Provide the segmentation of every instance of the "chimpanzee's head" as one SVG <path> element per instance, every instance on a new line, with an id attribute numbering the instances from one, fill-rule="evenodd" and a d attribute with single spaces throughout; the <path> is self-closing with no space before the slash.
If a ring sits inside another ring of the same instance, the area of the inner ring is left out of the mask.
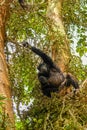
<path id="1" fill-rule="evenodd" d="M 37 68 L 38 69 L 40 73 L 44 74 L 48 74 L 49 72 L 49 66 L 48 68 L 47 64 L 45 64 L 44 62 L 40 64 L 39 65 Z"/>

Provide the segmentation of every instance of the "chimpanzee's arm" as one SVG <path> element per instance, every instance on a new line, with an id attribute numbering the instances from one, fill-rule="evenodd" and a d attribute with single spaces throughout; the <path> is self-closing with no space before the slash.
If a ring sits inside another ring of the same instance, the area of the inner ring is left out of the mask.
<path id="1" fill-rule="evenodd" d="M 66 77 L 67 81 L 67 85 L 71 85 L 70 84 L 76 89 L 79 89 L 79 85 L 77 81 L 73 75 L 69 73 L 68 73 Z"/>
<path id="2" fill-rule="evenodd" d="M 61 72 L 60 68 L 57 66 L 55 64 L 52 59 L 41 50 L 36 48 L 37 47 L 33 47 L 27 42 L 23 42 L 25 43 L 22 43 L 24 47 L 28 47 L 35 53 L 39 56 L 41 57 L 45 64 L 46 63 L 47 64 L 49 68 L 53 68 L 57 70 L 55 71 Z"/>
<path id="3" fill-rule="evenodd" d="M 71 78 L 71 83 L 75 89 L 79 89 L 79 86 L 77 81 Z"/>
<path id="4" fill-rule="evenodd" d="M 35 47 L 31 47 L 31 50 L 42 58 L 45 63 L 51 66 L 53 66 L 54 63 L 53 63 L 52 59 L 39 49 L 38 49 Z"/>
<path id="5" fill-rule="evenodd" d="M 54 68 L 55 69 L 59 72 L 61 72 L 61 70 L 56 66 L 51 58 L 39 49 L 38 49 L 35 47 L 31 47 L 30 49 L 35 53 L 40 56 L 43 60 L 50 68 Z"/>

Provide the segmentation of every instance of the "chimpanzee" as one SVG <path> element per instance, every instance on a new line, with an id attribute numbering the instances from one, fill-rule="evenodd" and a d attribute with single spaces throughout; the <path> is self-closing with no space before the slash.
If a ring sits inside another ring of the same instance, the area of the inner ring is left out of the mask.
<path id="1" fill-rule="evenodd" d="M 43 94 L 49 97 L 51 97 L 51 92 L 57 92 L 58 90 L 58 85 L 59 87 L 64 80 L 64 77 L 60 70 L 56 70 L 59 68 L 54 68 L 57 66 L 53 67 L 55 66 L 52 67 L 48 65 L 50 64 L 45 64 L 44 62 L 42 63 L 38 66 L 39 73 L 38 74 L 38 78 L 41 84 L 41 87 Z"/>
<path id="2" fill-rule="evenodd" d="M 61 90 L 64 86 L 69 87 L 70 87 L 71 84 L 74 88 L 76 91 L 79 87 L 78 82 L 76 80 L 70 73 L 63 73 L 57 65 L 56 67 L 56 65 L 51 58 L 44 53 L 44 52 L 39 49 L 38 49 L 35 47 L 33 47 L 29 45 L 29 48 L 35 53 L 42 58 L 43 62 L 44 63 L 40 63 L 37 69 L 39 70 L 38 77 L 39 81 L 41 84 L 42 93 L 47 96 L 50 97 L 51 97 L 51 92 L 58 92 L 60 87 Z M 27 43 L 26 43 L 27 46 L 29 44 Z M 25 47 L 25 43 L 24 45 Z"/>
<path id="3" fill-rule="evenodd" d="M 71 85 L 73 86 L 75 90 L 79 88 L 78 82 L 76 80 L 70 73 L 63 73 L 57 65 L 56 67 L 56 65 L 53 61 L 52 59 L 39 49 L 38 49 L 34 47 L 30 47 L 31 50 L 38 55 L 43 59 L 43 63 L 41 63 L 38 67 L 39 72 L 38 74 L 38 78 L 41 84 L 41 87 L 43 94 L 49 97 L 51 97 L 51 92 L 55 92 L 59 91 L 59 87 L 62 88 L 65 86 L 68 87 Z"/>

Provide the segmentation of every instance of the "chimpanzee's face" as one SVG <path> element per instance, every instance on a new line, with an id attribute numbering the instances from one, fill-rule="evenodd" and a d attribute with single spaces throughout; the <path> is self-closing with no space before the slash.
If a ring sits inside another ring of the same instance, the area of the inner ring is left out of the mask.
<path id="1" fill-rule="evenodd" d="M 38 68 L 39 72 L 45 74 L 45 73 L 49 73 L 49 69 L 47 65 L 48 64 L 42 63 L 38 66 L 37 70 Z"/>

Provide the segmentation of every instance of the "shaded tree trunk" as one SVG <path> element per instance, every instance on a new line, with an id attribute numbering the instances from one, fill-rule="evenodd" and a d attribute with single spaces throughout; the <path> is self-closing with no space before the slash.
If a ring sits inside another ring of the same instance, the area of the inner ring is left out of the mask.
<path id="1" fill-rule="evenodd" d="M 51 23 L 53 32 L 51 32 L 50 37 L 51 40 L 53 44 L 52 47 L 52 54 L 54 61 L 57 61 L 55 62 L 59 64 L 58 65 L 61 69 L 63 71 L 68 71 L 68 66 L 70 59 L 70 52 L 69 39 L 68 41 L 67 36 L 65 32 L 62 20 L 61 13 L 62 8 L 62 4 L 64 0 L 48 0 L 48 6 L 47 13 L 47 17 L 51 20 L 52 24 Z"/>
<path id="2" fill-rule="evenodd" d="M 7 67 L 6 62 L 4 51 L 5 35 L 5 26 L 7 18 L 9 14 L 9 8 L 10 0 L 5 0 L 7 1 L 1 0 L 0 1 L 0 96 L 4 96 L 6 99 L 2 102 L 4 102 L 3 107 L 4 114 L 6 115 L 8 119 L 6 120 L 4 118 L 4 124 L 5 122 L 6 121 L 9 120 L 9 124 L 8 125 L 5 129 L 7 130 L 11 130 L 14 125 L 14 118 L 13 113 L 12 102 L 11 97 L 10 86 L 8 78 L 8 71 Z M 2 127 L 4 128 L 3 124 Z"/>

